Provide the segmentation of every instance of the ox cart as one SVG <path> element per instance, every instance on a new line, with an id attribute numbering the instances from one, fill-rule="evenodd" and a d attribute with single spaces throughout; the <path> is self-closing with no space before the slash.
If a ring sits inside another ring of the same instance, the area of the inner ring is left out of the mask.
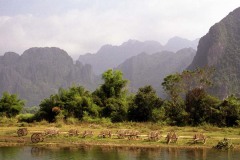
<path id="1" fill-rule="evenodd" d="M 31 139 L 32 143 L 36 143 L 41 142 L 46 138 L 44 137 L 51 136 L 59 135 L 59 130 L 54 128 L 49 128 L 51 129 L 47 129 L 43 132 L 37 132 L 32 134 Z"/>

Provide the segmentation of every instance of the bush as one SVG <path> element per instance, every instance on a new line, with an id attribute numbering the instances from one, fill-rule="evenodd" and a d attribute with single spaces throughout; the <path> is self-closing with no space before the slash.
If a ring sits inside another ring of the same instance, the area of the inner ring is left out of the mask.
<path id="1" fill-rule="evenodd" d="M 49 125 L 49 122 L 45 120 L 43 120 L 37 123 L 40 125 Z"/>
<path id="2" fill-rule="evenodd" d="M 14 117 L 20 113 L 22 109 L 25 104 L 26 103 L 22 100 L 17 98 L 19 97 L 15 94 L 9 94 L 8 92 L 4 92 L 1 99 L 0 100 L 0 115 L 4 115 L 8 117 L 9 118 Z"/>
<path id="3" fill-rule="evenodd" d="M 74 125 L 80 122 L 79 121 L 78 119 L 73 117 L 70 117 L 66 119 L 66 124 L 70 125 Z"/>
<path id="4" fill-rule="evenodd" d="M 221 142 L 220 140 L 217 145 L 212 148 L 214 148 L 220 150 L 224 150 L 233 149 L 233 147 L 232 142 L 228 139 L 224 138 Z"/>
<path id="5" fill-rule="evenodd" d="M 91 123 L 102 124 L 106 124 L 107 125 L 112 123 L 110 118 L 97 118 L 99 117 L 95 118 L 94 118 L 85 113 L 82 120 L 83 120 L 83 122 Z"/>
<path id="6" fill-rule="evenodd" d="M 165 110 L 162 106 L 161 108 L 154 108 L 152 112 L 152 117 L 151 118 L 152 122 L 159 122 L 164 123 L 166 118 L 165 114 Z"/>
<path id="7" fill-rule="evenodd" d="M 206 131 L 212 131 L 213 132 L 220 131 L 223 129 L 221 128 L 220 128 L 211 124 L 207 123 L 204 123 L 200 126 L 198 127 Z"/>
<path id="8" fill-rule="evenodd" d="M 1 117 L 0 118 L 0 126 L 15 126 L 17 123 L 17 119 L 15 118 L 8 118 L 5 116 Z"/>
<path id="9" fill-rule="evenodd" d="M 25 122 L 30 123 L 34 121 L 34 114 L 26 113 L 28 114 L 19 114 L 17 117 L 18 122 Z"/>

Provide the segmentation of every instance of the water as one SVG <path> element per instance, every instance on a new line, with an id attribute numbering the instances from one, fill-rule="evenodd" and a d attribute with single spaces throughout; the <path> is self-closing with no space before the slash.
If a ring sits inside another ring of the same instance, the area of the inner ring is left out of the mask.
<path id="1" fill-rule="evenodd" d="M 147 149 L 120 148 L 100 147 L 81 147 L 76 149 L 65 148 L 57 149 L 33 147 L 27 146 L 22 147 L 0 147 L 0 160 L 240 160 L 240 151 L 218 151 L 211 149 L 185 149 L 169 148 Z"/>

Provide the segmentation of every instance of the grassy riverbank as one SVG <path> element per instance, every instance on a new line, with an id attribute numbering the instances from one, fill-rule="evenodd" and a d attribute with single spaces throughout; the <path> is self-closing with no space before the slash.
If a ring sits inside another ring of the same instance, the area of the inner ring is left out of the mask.
<path id="1" fill-rule="evenodd" d="M 202 126 L 198 127 L 186 127 L 164 126 L 159 124 L 153 123 L 106 123 L 98 124 L 86 123 L 68 124 L 68 125 L 61 123 L 54 123 L 50 124 L 45 122 L 28 124 L 9 123 L 1 124 L 0 129 L 0 146 L 25 145 L 29 145 L 59 147 L 70 147 L 74 148 L 82 145 L 91 146 L 95 145 L 106 146 L 134 147 L 148 147 L 152 148 L 161 147 L 172 147 L 195 148 L 211 148 L 217 144 L 221 140 L 225 138 L 230 139 L 235 149 L 240 149 L 240 128 L 220 128 L 207 125 Z M 34 144 L 31 141 L 31 135 L 36 132 L 43 132 L 46 128 L 54 127 L 60 130 L 60 136 L 49 136 L 45 137 L 44 141 Z M 126 138 L 120 140 L 116 135 L 116 131 L 120 129 L 125 129 L 138 130 L 140 133 L 140 137 L 136 139 L 130 140 Z M 165 138 L 168 132 L 175 131 L 179 138 L 177 143 L 173 143 L 167 144 Z M 193 143 L 193 135 L 196 133 L 202 133 L 208 137 L 205 145 L 201 142 Z M 157 141 L 149 141 L 147 136 L 149 132 L 155 130 L 159 130 L 162 137 Z M 114 135 L 110 138 L 99 138 L 98 135 L 101 131 L 106 129 L 111 131 Z M 27 127 L 29 132 L 26 136 L 22 137 L 18 137 L 17 133 L 17 129 L 22 127 Z M 86 130 L 90 130 L 93 131 L 93 136 L 84 138 L 81 137 L 81 133 Z M 67 132 L 71 129 L 78 129 L 80 134 L 77 136 L 69 136 Z"/>

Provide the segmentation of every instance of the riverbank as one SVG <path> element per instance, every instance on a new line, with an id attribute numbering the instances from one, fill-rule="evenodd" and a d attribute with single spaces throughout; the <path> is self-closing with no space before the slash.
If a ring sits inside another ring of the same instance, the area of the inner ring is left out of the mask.
<path id="1" fill-rule="evenodd" d="M 235 149 L 240 150 L 240 128 L 220 128 L 211 126 L 191 127 L 186 127 L 164 126 L 158 124 L 150 123 L 120 123 L 100 124 L 80 123 L 75 125 L 43 124 L 29 124 L 25 126 L 28 130 L 28 134 L 22 137 L 18 137 L 17 132 L 20 127 L 18 125 L 8 126 L 0 126 L 0 146 L 16 146 L 25 145 L 56 148 L 72 148 L 72 149 L 84 146 L 95 146 L 139 148 L 159 148 L 163 147 L 178 148 L 211 148 L 216 145 L 217 145 L 219 141 L 225 138 L 230 139 Z M 32 143 L 31 138 L 31 134 L 38 132 L 44 132 L 47 128 L 51 128 L 53 127 L 59 129 L 59 135 L 53 136 L 45 136 L 43 142 L 36 143 Z M 118 138 L 116 132 L 120 129 L 124 129 L 139 130 L 139 137 L 135 139 L 122 138 Z M 168 132 L 170 132 L 173 131 L 179 136 L 177 143 L 172 143 L 168 144 L 165 138 Z M 205 145 L 201 142 L 195 143 L 193 141 L 193 135 L 197 133 L 203 133 L 207 138 Z M 154 141 L 148 139 L 148 133 L 156 130 L 160 131 L 161 135 L 161 139 Z M 108 130 L 113 133 L 111 138 L 98 138 L 99 133 L 104 130 Z M 71 129 L 76 129 L 80 132 L 78 136 L 69 136 L 67 132 Z M 83 138 L 81 135 L 85 130 L 89 130 L 93 132 L 93 136 Z"/>

